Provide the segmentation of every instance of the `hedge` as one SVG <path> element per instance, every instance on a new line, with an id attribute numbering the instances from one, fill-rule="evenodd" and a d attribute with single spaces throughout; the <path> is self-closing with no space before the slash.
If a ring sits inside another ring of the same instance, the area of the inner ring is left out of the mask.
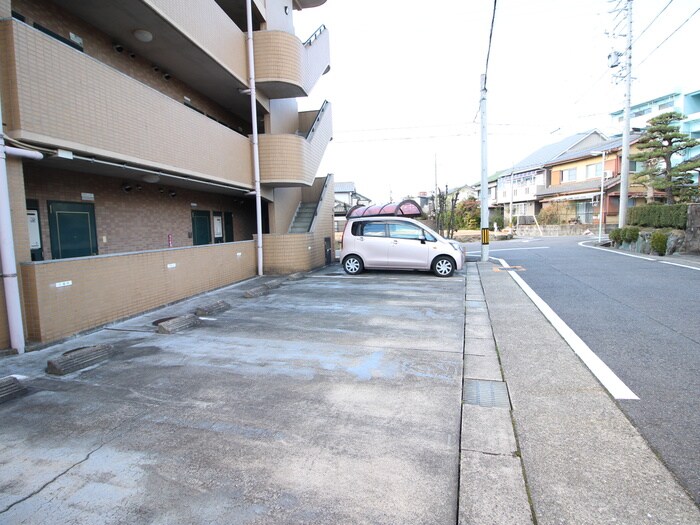
<path id="1" fill-rule="evenodd" d="M 664 228 L 668 227 L 685 230 L 687 221 L 687 204 L 662 205 L 658 204 L 650 204 L 652 205 L 635 206 L 628 209 L 627 224 L 634 225 L 645 227 Z"/>

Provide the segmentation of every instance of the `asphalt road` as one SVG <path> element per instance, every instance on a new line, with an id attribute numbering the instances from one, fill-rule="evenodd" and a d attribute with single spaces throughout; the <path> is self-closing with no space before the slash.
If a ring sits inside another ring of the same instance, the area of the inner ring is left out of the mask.
<path id="1" fill-rule="evenodd" d="M 695 500 L 700 505 L 700 411 L 697 404 L 700 384 L 700 271 L 661 263 L 678 261 L 672 257 L 649 260 L 624 256 L 616 251 L 587 248 L 579 244 L 583 241 L 593 244 L 591 237 L 524 239 L 492 243 L 489 255 L 506 260 L 511 266 L 521 266 L 520 276 L 560 316 L 640 399 L 618 401 L 619 406 Z M 479 245 L 469 244 L 469 253 L 479 253 Z"/>

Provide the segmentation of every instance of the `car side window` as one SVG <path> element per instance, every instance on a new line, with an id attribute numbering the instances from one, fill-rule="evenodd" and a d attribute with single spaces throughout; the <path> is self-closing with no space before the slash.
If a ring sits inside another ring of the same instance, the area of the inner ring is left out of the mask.
<path id="1" fill-rule="evenodd" d="M 386 233 L 385 222 L 365 222 L 362 227 L 361 235 L 371 237 L 385 237 Z"/>
<path id="2" fill-rule="evenodd" d="M 423 236 L 423 229 L 413 224 L 399 222 L 401 223 L 389 223 L 389 233 L 390 237 L 403 239 L 420 240 Z"/>
<path id="3" fill-rule="evenodd" d="M 436 242 L 437 240 L 434 235 L 433 235 L 429 232 L 424 230 L 424 234 L 426 241 L 432 242 Z"/>

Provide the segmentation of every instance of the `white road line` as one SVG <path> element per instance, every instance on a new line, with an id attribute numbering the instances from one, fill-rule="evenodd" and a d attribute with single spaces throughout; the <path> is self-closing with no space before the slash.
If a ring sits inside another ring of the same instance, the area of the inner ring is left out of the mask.
<path id="1" fill-rule="evenodd" d="M 498 252 L 503 251 L 507 251 L 528 250 L 535 250 L 548 249 L 551 247 L 545 246 L 540 246 L 540 247 L 518 248 L 507 248 L 492 250 L 490 250 L 490 253 Z M 466 253 L 470 254 L 475 254 L 482 253 L 479 251 L 471 251 Z"/>
<path id="2" fill-rule="evenodd" d="M 666 264 L 685 268 L 700 271 L 700 268 L 692 266 L 676 263 L 664 261 L 657 261 L 662 264 Z"/>
<path id="3" fill-rule="evenodd" d="M 515 281 L 534 303 L 594 375 L 615 399 L 626 400 L 635 400 L 639 399 L 563 320 L 541 299 L 516 272 L 508 272 Z M 503 259 L 493 258 L 501 263 L 503 267 L 510 266 Z"/>
<path id="4" fill-rule="evenodd" d="M 665 261 L 662 261 L 658 259 L 631 254 L 618 251 L 609 250 L 609 249 L 586 245 L 585 243 L 592 241 L 582 241 L 577 244 L 583 247 L 605 251 L 605 252 L 620 255 L 651 261 L 658 262 L 662 264 L 666 264 L 680 267 L 695 270 L 700 271 L 700 267 L 698 267 Z"/>
<path id="5" fill-rule="evenodd" d="M 590 242 L 592 241 L 582 241 L 577 244 L 583 247 L 604 251 L 604 252 L 614 254 L 646 260 L 650 261 L 654 261 L 657 259 L 627 253 L 616 251 L 609 250 L 609 249 L 592 246 L 588 245 L 584 243 Z"/>

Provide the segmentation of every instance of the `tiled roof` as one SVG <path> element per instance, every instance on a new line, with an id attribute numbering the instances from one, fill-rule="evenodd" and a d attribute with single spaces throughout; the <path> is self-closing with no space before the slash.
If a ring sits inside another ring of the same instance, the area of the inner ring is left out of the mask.
<path id="1" fill-rule="evenodd" d="M 545 164 L 545 166 L 552 166 L 577 159 L 596 156 L 591 152 L 598 151 L 604 151 L 607 153 L 620 149 L 623 141 L 622 137 L 616 137 L 616 138 L 597 144 L 594 146 L 574 151 L 568 152 Z M 637 142 L 642 135 L 633 133 L 630 136 L 630 144 Z"/>
<path id="2" fill-rule="evenodd" d="M 506 170 L 500 175 L 515 173 L 520 173 L 540 168 L 558 158 L 565 153 L 573 149 L 582 141 L 593 134 L 596 133 L 603 137 L 597 130 L 591 130 L 586 132 L 576 134 L 566 138 L 556 143 L 545 146 L 536 151 L 514 165 L 512 169 Z"/>

